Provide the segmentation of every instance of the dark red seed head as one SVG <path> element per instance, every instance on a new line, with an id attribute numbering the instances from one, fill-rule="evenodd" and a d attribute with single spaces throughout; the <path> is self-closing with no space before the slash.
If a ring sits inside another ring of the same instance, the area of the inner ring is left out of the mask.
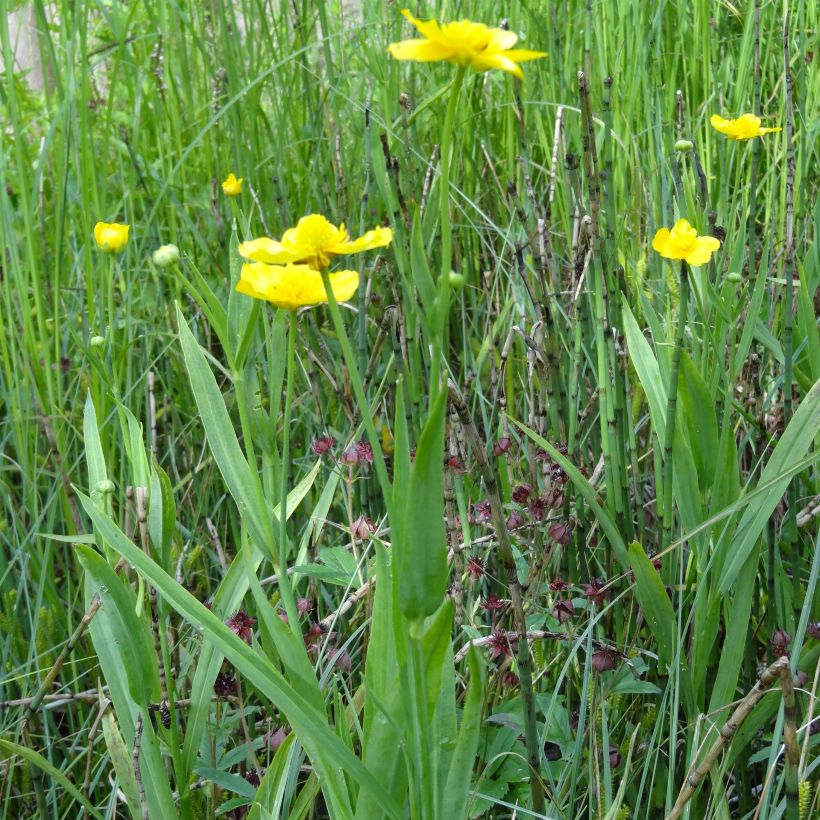
<path id="1" fill-rule="evenodd" d="M 613 649 L 606 647 L 596 649 L 592 656 L 591 661 L 592 668 L 599 673 L 611 670 L 615 668 L 617 655 Z"/>

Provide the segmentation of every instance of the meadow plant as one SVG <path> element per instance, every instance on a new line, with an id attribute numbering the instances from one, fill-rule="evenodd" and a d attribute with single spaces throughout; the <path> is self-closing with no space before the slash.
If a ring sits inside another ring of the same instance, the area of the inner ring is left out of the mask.
<path id="1" fill-rule="evenodd" d="M 0 11 L 0 104 L 6 125 L 0 145 L 0 551 L 2 817 L 268 818 L 808 818 L 818 814 L 820 640 L 817 442 L 820 429 L 817 70 L 815 4 L 583 2 L 419 4 L 403 11 L 391 2 L 32 2 Z M 30 20 L 44 82 L 39 90 L 17 64 L 20 19 Z"/>

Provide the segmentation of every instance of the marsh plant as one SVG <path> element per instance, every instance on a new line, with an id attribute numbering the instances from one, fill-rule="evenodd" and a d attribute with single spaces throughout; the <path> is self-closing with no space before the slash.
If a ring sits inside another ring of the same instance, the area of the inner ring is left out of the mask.
<path id="1" fill-rule="evenodd" d="M 820 639 L 817 442 L 820 429 L 820 340 L 818 336 L 818 7 L 802 0 L 732 4 L 612 2 L 419 3 L 404 11 L 391 2 L 33 2 L 1 11 L 3 145 L 0 151 L 0 590 L 2 817 L 270 818 L 808 818 L 818 815 Z M 15 60 L 21 10 L 32 23 L 45 86 L 35 91 Z"/>

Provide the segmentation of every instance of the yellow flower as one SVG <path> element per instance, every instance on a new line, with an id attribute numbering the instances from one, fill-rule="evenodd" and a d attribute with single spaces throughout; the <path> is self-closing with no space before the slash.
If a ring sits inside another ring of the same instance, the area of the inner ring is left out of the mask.
<path id="1" fill-rule="evenodd" d="M 447 61 L 460 66 L 469 66 L 480 73 L 494 68 L 506 71 L 523 80 L 523 73 L 518 63 L 544 57 L 546 53 L 513 48 L 518 39 L 515 33 L 467 20 L 456 21 L 440 25 L 434 20 L 425 22 L 414 18 L 408 10 L 404 9 L 401 14 L 423 35 L 424 39 L 412 39 L 390 44 L 388 50 L 392 57 L 399 60 L 428 61 Z"/>
<path id="2" fill-rule="evenodd" d="M 120 253 L 124 250 L 128 242 L 130 225 L 118 223 L 111 223 L 97 222 L 94 228 L 94 238 L 99 248 L 104 251 L 110 253 Z"/>
<path id="3" fill-rule="evenodd" d="M 280 241 L 264 237 L 239 244 L 239 254 L 252 261 L 280 265 L 290 263 L 303 263 L 317 270 L 326 269 L 335 256 L 355 253 L 389 245 L 393 235 L 391 228 L 378 227 L 351 241 L 343 222 L 338 228 L 321 215 L 311 214 L 300 219 L 296 227 L 286 230 Z"/>
<path id="4" fill-rule="evenodd" d="M 235 197 L 240 195 L 242 191 L 243 178 L 237 179 L 234 173 L 229 173 L 228 177 L 222 182 L 222 188 L 225 195 L 229 197 Z"/>
<path id="5" fill-rule="evenodd" d="M 317 305 L 328 301 L 321 273 L 308 265 L 271 265 L 261 262 L 243 263 L 237 288 L 238 292 L 259 299 L 268 301 L 281 308 L 294 310 L 300 307 Z M 343 270 L 328 274 L 333 293 L 337 301 L 345 301 L 351 298 L 358 288 L 359 274 L 352 270 Z"/>
<path id="6" fill-rule="evenodd" d="M 774 132 L 780 132 L 782 128 L 775 128 L 761 127 L 761 119 L 754 114 L 748 113 L 734 120 L 728 120 L 716 114 L 710 118 L 711 125 L 718 131 L 733 140 L 744 140 Z"/>
<path id="7" fill-rule="evenodd" d="M 691 266 L 700 266 L 709 262 L 713 252 L 719 249 L 720 243 L 716 238 L 709 236 L 698 236 L 695 228 L 690 225 L 687 220 L 681 219 L 676 222 L 671 231 L 665 227 L 658 230 L 653 240 L 652 247 L 662 256 L 669 259 L 684 260 Z"/>

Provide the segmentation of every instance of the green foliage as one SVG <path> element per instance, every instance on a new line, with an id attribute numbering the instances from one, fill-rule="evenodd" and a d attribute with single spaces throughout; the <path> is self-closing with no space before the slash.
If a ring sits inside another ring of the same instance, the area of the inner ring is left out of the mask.
<path id="1" fill-rule="evenodd" d="M 740 726 L 689 807 L 689 817 L 782 817 L 816 808 L 817 744 L 804 734 L 818 654 L 817 452 L 820 399 L 819 270 L 817 4 L 581 2 L 416 4 L 413 14 L 506 23 L 524 47 L 550 54 L 524 65 L 524 83 L 498 71 L 465 74 L 456 100 L 455 66 L 391 61 L 385 47 L 414 34 L 392 2 L 33 2 L 0 11 L 0 455 L 0 675 L 3 817 L 123 815 L 192 820 L 248 811 L 251 818 L 507 817 L 532 812 L 535 774 L 543 784 L 546 817 L 648 818 L 667 815 L 687 774 L 783 641 L 810 683 L 796 689 L 800 795 L 787 791 L 779 758 L 784 718 L 776 684 Z M 337 262 L 362 277 L 350 305 L 317 307 L 292 317 L 237 292 L 240 241 L 281 233 L 311 211 L 345 224 L 352 238 L 382 223 L 395 231 L 392 246 Z M 681 217 L 725 239 L 709 265 L 690 270 L 691 296 L 683 312 L 679 269 L 652 251 L 653 232 Z M 785 130 L 748 142 L 729 141 L 710 128 L 709 116 L 749 112 Z M 97 252 L 92 233 L 97 220 L 129 222 L 132 241 L 116 258 Z M 683 323 L 672 459 L 663 454 L 678 317 Z M 535 726 L 526 721 L 520 628 L 530 633 Z M 512 595 L 490 500 L 498 503 L 523 598 Z M 663 485 L 671 469 L 673 514 L 670 538 L 662 533 Z M 19 63 L 29 21 L 41 73 Z M 242 195 L 228 200 L 219 185 L 230 171 L 246 180 Z M 471 430 L 446 399 L 450 380 L 464 397 Z M 152 251 L 172 241 L 181 260 L 158 268 Z M 784 71 L 784 12 L 789 11 L 790 84 Z M 527 762 L 526 734 L 537 738 L 537 774 Z M 579 98 L 579 69 L 590 93 Z"/>

